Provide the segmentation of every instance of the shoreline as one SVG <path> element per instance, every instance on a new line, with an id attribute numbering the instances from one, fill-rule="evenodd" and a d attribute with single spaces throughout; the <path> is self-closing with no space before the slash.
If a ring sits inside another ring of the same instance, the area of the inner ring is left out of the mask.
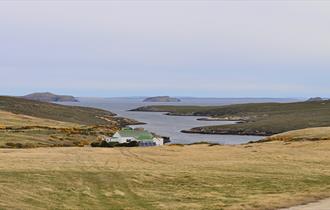
<path id="1" fill-rule="evenodd" d="M 268 137 L 274 135 L 273 133 L 257 132 L 253 132 L 239 131 L 227 130 L 217 131 L 215 130 L 211 131 L 195 130 L 200 128 L 193 128 L 189 130 L 181 130 L 180 132 L 184 133 L 193 134 L 199 134 L 216 135 L 231 135 L 248 136 L 257 136 Z"/>

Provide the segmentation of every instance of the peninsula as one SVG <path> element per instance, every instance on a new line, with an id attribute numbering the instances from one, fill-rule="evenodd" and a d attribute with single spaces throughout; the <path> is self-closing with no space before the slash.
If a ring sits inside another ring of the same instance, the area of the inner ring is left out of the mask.
<path id="1" fill-rule="evenodd" d="M 146 106 L 131 110 L 135 111 L 168 112 L 167 115 L 195 116 L 216 118 L 219 119 L 235 121 L 240 121 L 241 123 L 230 125 L 209 126 L 205 127 L 198 127 L 182 131 L 188 133 L 215 134 L 255 135 L 268 136 L 293 130 L 315 127 L 323 127 L 330 126 L 330 102 L 328 99 L 323 101 L 313 101 L 289 103 L 261 103 L 241 104 L 222 106 Z"/>

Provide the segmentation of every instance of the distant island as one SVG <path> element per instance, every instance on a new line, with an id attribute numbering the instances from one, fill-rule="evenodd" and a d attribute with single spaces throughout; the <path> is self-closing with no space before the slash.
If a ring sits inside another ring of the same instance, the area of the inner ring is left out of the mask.
<path id="1" fill-rule="evenodd" d="M 25 99 L 40 101 L 45 102 L 78 102 L 78 101 L 75 97 L 67 95 L 58 95 L 48 92 L 45 92 L 41 93 L 34 93 L 27 95 L 21 97 Z"/>
<path id="2" fill-rule="evenodd" d="M 173 98 L 168 96 L 157 96 L 155 97 L 151 97 L 147 98 L 142 102 L 181 102 L 181 100 L 177 98 Z"/>
<path id="3" fill-rule="evenodd" d="M 323 101 L 324 99 L 320 97 L 314 97 L 310 98 L 306 101 L 308 102 L 312 102 Z"/>

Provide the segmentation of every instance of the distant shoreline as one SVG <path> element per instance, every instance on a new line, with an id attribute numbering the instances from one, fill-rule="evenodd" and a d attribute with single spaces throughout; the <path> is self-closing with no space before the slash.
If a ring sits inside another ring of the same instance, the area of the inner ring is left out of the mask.
<path id="1" fill-rule="evenodd" d="M 217 135 L 232 135 L 249 136 L 260 136 L 267 137 L 273 135 L 272 133 L 256 132 L 237 131 L 232 131 L 228 130 L 218 131 L 213 130 L 211 131 L 207 131 L 203 130 L 203 127 L 199 127 L 197 128 L 193 128 L 189 130 L 181 130 L 182 133 L 196 134 L 200 134 Z"/>

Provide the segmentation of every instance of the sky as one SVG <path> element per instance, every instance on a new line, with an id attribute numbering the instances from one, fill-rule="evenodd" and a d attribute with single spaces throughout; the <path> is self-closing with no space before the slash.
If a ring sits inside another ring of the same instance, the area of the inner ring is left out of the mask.
<path id="1" fill-rule="evenodd" d="M 61 94 L 104 97 L 119 96 L 148 96 L 161 95 L 211 97 L 310 97 L 315 96 L 330 97 L 330 1 L 306 1 L 294 0 L 290 1 L 217 0 L 189 0 L 151 1 L 129 0 L 122 1 L 106 0 L 101 1 L 77 0 L 59 1 L 0 0 L 0 95 L 22 95 L 32 92 L 49 91 Z"/>

